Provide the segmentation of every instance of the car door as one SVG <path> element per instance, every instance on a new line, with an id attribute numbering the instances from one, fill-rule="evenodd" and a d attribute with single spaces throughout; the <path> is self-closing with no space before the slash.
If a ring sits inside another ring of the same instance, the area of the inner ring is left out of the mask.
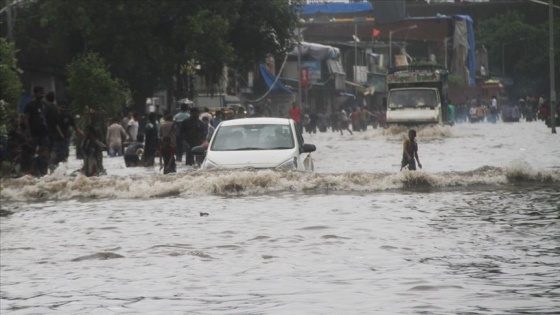
<path id="1" fill-rule="evenodd" d="M 295 125 L 294 120 L 291 121 L 292 129 L 294 132 L 296 139 L 297 146 L 296 144 L 297 151 L 294 153 L 297 154 L 297 162 L 299 170 L 309 171 L 313 171 L 314 169 L 313 161 L 310 152 L 304 152 L 303 145 L 304 147 L 304 140 L 303 135 Z"/>

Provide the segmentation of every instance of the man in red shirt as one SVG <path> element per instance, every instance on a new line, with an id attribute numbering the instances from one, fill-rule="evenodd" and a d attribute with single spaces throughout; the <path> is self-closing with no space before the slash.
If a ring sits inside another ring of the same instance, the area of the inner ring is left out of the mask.
<path id="1" fill-rule="evenodd" d="M 292 106 L 289 110 L 289 115 L 291 119 L 295 121 L 297 127 L 300 133 L 302 132 L 301 116 L 301 112 L 299 107 L 297 105 L 295 101 L 294 103 L 293 101 Z"/>

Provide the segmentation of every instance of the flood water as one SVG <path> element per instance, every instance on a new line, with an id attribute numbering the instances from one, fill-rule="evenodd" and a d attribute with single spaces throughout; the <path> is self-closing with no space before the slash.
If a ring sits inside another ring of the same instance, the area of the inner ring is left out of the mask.
<path id="1" fill-rule="evenodd" d="M 2 209 L 14 212 L 0 221 L 0 313 L 9 314 L 560 314 L 560 137 L 540 122 L 486 124 L 482 123 L 419 129 L 419 154 L 424 170 L 399 172 L 404 128 L 377 129 L 351 135 L 328 132 L 304 136 L 307 142 L 315 144 L 315 173 L 281 173 L 270 171 L 235 171 L 201 172 L 180 165 L 177 174 L 161 175 L 156 168 L 126 168 L 121 158 L 103 159 L 108 175 L 90 179 L 74 173 L 82 161 L 72 160 L 44 178 L 4 179 L 1 184 Z"/>

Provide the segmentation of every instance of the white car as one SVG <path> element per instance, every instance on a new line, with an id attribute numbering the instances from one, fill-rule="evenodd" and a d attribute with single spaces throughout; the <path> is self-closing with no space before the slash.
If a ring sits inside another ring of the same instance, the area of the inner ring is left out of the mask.
<path id="1" fill-rule="evenodd" d="M 311 144 L 304 143 L 303 137 L 296 127 L 295 123 L 292 119 L 282 118 L 270 118 L 261 117 L 257 118 L 244 118 L 223 121 L 216 129 L 212 138 L 207 147 L 199 146 L 192 149 L 194 155 L 206 155 L 201 165 L 201 169 L 205 170 L 218 169 L 262 169 L 310 171 L 314 170 L 313 161 L 309 153 L 316 151 L 316 147 Z"/>

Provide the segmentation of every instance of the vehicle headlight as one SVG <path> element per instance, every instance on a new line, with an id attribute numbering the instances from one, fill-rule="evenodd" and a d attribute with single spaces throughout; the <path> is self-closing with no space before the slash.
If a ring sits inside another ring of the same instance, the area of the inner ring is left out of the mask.
<path id="1" fill-rule="evenodd" d="M 207 159 L 205 159 L 203 163 L 201 168 L 205 170 L 209 170 L 218 168 L 218 165 L 211 161 Z"/>
<path id="2" fill-rule="evenodd" d="M 282 163 L 278 166 L 277 165 L 276 170 L 287 171 L 293 170 L 297 170 L 297 158 L 295 157 L 292 159 L 290 159 Z"/>

